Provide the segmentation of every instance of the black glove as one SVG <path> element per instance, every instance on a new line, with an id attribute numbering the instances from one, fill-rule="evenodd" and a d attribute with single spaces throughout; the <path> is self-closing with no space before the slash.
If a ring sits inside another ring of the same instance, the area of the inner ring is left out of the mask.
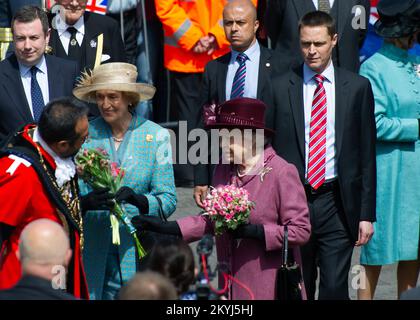
<path id="1" fill-rule="evenodd" d="M 108 188 L 99 188 L 101 189 L 96 189 L 86 195 L 81 197 L 81 207 L 83 212 L 90 210 L 107 210 L 111 209 L 114 205 L 114 200 L 113 202 L 114 195 L 109 192 L 111 190 Z"/>
<path id="2" fill-rule="evenodd" d="M 133 217 L 131 221 L 134 227 L 139 231 L 145 230 L 150 231 L 178 236 L 182 236 L 181 231 L 176 221 L 170 221 L 166 222 L 161 220 L 160 218 L 155 216 L 150 216 L 138 215 Z"/>
<path id="3" fill-rule="evenodd" d="M 149 203 L 147 197 L 142 194 L 136 194 L 130 187 L 124 186 L 119 189 L 115 195 L 115 197 L 116 201 L 120 203 L 120 202 L 124 201 L 137 207 L 139 210 L 141 214 L 148 214 L 149 212 Z"/>
<path id="4" fill-rule="evenodd" d="M 237 239 L 246 238 L 256 239 L 258 240 L 265 241 L 265 235 L 263 225 L 257 224 L 244 224 L 246 225 L 242 225 L 238 226 L 235 230 L 229 230 L 229 231 L 233 237 L 233 238 Z"/>

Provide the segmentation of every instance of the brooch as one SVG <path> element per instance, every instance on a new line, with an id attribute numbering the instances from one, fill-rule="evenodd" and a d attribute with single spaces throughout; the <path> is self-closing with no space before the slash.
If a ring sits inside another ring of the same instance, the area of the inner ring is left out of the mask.
<path id="1" fill-rule="evenodd" d="M 264 180 L 265 175 L 271 171 L 273 169 L 270 167 L 264 167 L 259 173 L 260 177 L 260 181 L 263 182 Z"/>
<path id="2" fill-rule="evenodd" d="M 414 64 L 414 71 L 418 78 L 420 78 L 420 64 Z"/>

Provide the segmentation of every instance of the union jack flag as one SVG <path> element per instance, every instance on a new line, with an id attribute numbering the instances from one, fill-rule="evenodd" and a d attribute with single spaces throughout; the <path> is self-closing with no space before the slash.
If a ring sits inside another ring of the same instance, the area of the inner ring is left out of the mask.
<path id="1" fill-rule="evenodd" d="M 370 12 L 368 30 L 366 38 L 363 46 L 360 51 L 360 59 L 362 63 L 364 61 L 372 55 L 381 47 L 383 40 L 380 36 L 376 34 L 373 27 L 375 23 L 379 17 L 377 11 L 377 5 L 380 0 L 370 0 L 371 8 Z"/>
<path id="2" fill-rule="evenodd" d="M 89 0 L 87 1 L 86 10 L 88 11 L 100 14 L 105 15 L 107 10 L 107 0 Z"/>
<path id="3" fill-rule="evenodd" d="M 369 22 L 370 24 L 374 25 L 374 24 L 378 19 L 379 17 L 377 11 L 377 7 L 376 7 L 379 1 L 380 0 L 371 0 L 371 8 Z"/>

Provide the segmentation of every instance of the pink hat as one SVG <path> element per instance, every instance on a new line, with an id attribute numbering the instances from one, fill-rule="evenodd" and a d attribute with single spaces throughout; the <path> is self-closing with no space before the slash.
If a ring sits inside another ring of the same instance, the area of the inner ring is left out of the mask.
<path id="1" fill-rule="evenodd" d="M 275 132 L 265 126 L 265 111 L 267 107 L 265 103 L 257 99 L 241 97 L 224 102 L 219 105 L 214 104 L 210 105 L 205 105 L 203 108 L 203 116 L 205 125 L 207 129 L 216 128 L 239 128 L 264 129 L 265 134 L 272 134 Z"/>

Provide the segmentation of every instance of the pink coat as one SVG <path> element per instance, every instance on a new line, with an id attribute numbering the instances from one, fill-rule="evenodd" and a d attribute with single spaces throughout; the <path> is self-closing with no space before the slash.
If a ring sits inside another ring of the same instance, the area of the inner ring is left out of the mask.
<path id="1" fill-rule="evenodd" d="M 249 191 L 251 200 L 257 203 L 250 216 L 250 224 L 263 224 L 265 235 L 265 245 L 262 241 L 251 239 L 234 240 L 228 233 L 216 237 L 218 263 L 228 267 L 231 275 L 247 286 L 254 293 L 255 299 L 266 300 L 271 300 L 275 298 L 275 286 L 276 272 L 281 264 L 282 258 L 281 250 L 282 246 L 284 231 L 283 225 L 288 224 L 289 234 L 289 245 L 294 246 L 300 246 L 308 241 L 311 229 L 306 197 L 296 168 L 278 156 L 270 145 L 264 150 L 265 167 L 270 171 L 264 175 L 249 175 L 238 179 L 235 167 L 230 165 L 217 165 L 212 182 L 215 187 L 232 183 Z M 177 220 L 184 239 L 189 242 L 199 240 L 204 234 L 213 233 L 213 226 L 207 216 L 198 215 L 184 218 Z M 235 283 L 230 286 L 230 299 L 237 300 L 250 299 L 249 293 Z M 299 250 L 295 250 L 295 258 L 301 266 L 301 260 Z M 219 275 L 219 281 L 223 286 L 223 280 Z"/>

